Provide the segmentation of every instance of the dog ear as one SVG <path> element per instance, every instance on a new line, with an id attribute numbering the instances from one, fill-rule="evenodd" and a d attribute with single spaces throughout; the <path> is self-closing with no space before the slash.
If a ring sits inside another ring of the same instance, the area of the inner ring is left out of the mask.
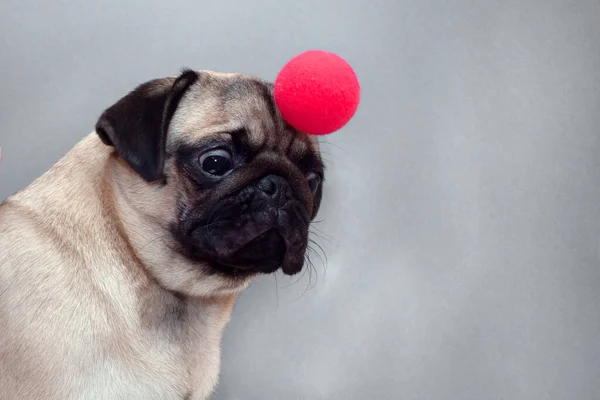
<path id="1" fill-rule="evenodd" d="M 198 80 L 198 73 L 185 69 L 177 79 L 160 79 L 147 82 L 139 86 L 103 112 L 96 124 L 95 129 L 100 138 L 106 145 L 113 146 L 118 154 L 146 181 L 152 182 L 162 178 L 164 171 L 167 133 L 171 119 L 176 110 L 181 99 L 189 87 Z"/>

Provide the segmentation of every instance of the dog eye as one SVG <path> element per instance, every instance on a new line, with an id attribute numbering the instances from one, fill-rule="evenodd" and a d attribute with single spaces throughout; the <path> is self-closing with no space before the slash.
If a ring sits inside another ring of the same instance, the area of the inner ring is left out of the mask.
<path id="1" fill-rule="evenodd" d="M 216 149 L 203 154 L 199 159 L 200 165 L 203 171 L 208 174 L 214 176 L 222 176 L 232 170 L 233 166 L 233 161 L 230 153 L 223 149 Z"/>
<path id="2" fill-rule="evenodd" d="M 321 178 L 315 173 L 310 173 L 307 177 L 308 182 L 310 190 L 314 194 L 317 190 L 321 182 Z"/>

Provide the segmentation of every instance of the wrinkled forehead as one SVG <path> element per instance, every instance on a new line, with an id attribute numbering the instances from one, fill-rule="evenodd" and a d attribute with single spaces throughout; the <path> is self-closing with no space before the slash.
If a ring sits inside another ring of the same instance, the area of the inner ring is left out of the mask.
<path id="1" fill-rule="evenodd" d="M 314 137 L 294 130 L 285 122 L 275 106 L 272 84 L 247 75 L 200 71 L 199 80 L 190 88 L 181 101 L 170 126 L 169 144 L 183 143 L 192 145 L 207 137 L 224 135 L 243 134 L 245 139 L 254 148 L 274 151 L 281 154 L 302 156 L 306 153 L 319 153 L 318 142 Z"/>

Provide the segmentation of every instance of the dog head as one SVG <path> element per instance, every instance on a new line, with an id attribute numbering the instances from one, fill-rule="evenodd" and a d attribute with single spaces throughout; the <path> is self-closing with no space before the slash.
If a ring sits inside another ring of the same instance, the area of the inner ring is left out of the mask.
<path id="1" fill-rule="evenodd" d="M 309 225 L 316 215 L 321 202 L 324 171 L 317 142 L 314 138 L 294 129 L 283 120 L 274 103 L 272 84 L 251 76 L 186 70 L 179 77 L 159 79 L 142 84 L 105 111 L 96 123 L 96 131 L 102 141 L 115 149 L 115 155 L 137 180 L 131 180 L 123 189 L 128 195 L 130 206 L 139 211 L 138 215 L 163 230 L 161 242 L 166 246 L 164 251 L 173 253 L 187 262 L 175 262 L 153 267 L 156 276 L 172 289 L 186 292 L 183 287 L 190 288 L 208 279 L 232 288 L 257 274 L 274 272 L 279 269 L 292 276 L 302 270 L 308 241 Z"/>

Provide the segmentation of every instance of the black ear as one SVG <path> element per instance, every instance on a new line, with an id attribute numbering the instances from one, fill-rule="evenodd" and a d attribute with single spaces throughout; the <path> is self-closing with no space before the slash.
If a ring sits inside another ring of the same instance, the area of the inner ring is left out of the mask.
<path id="1" fill-rule="evenodd" d="M 95 129 L 100 138 L 106 145 L 114 146 L 118 154 L 144 179 L 149 182 L 155 181 L 163 177 L 165 158 L 167 133 L 171 119 L 187 89 L 198 80 L 198 73 L 185 69 L 177 79 L 161 79 L 150 81 L 139 86 L 112 106 L 103 112 L 96 124 Z"/>

